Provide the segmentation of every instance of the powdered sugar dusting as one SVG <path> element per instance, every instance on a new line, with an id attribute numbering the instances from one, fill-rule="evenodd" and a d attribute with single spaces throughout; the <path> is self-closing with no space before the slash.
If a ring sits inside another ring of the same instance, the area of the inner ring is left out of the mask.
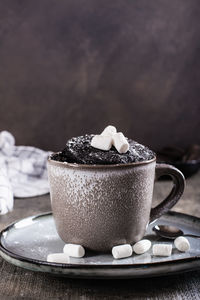
<path id="1" fill-rule="evenodd" d="M 120 164 L 136 162 L 150 160 L 155 157 L 155 153 L 148 148 L 128 138 L 128 140 L 130 147 L 128 152 L 120 154 L 113 146 L 109 151 L 105 151 L 93 148 L 91 145 L 91 141 L 94 136 L 93 134 L 89 135 L 85 135 L 71 138 L 67 143 L 65 149 L 59 153 L 55 154 L 51 157 L 54 160 L 65 162 L 83 164 Z"/>

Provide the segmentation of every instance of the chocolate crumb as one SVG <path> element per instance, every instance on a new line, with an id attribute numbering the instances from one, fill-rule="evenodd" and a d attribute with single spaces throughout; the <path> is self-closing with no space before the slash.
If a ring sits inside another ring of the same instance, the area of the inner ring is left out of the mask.
<path id="1" fill-rule="evenodd" d="M 135 141 L 128 139 L 129 144 L 130 146 L 129 150 L 125 153 L 119 154 L 117 150 L 113 147 L 108 151 L 99 150 L 91 146 L 91 140 L 94 135 L 92 134 L 89 135 L 87 134 L 83 136 L 74 137 L 69 140 L 68 141 L 65 148 L 61 152 L 53 154 L 50 158 L 57 161 L 64 162 L 82 164 L 88 164 L 92 165 L 97 164 L 105 165 L 116 164 L 122 164 L 136 162 L 144 161 L 153 159 L 156 154 L 147 147 L 140 144 Z"/>

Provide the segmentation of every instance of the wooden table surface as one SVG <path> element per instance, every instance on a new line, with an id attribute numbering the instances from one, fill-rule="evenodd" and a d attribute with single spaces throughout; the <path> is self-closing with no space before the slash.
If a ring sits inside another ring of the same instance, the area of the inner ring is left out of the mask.
<path id="1" fill-rule="evenodd" d="M 0 258 L 0 267 L 1 271 L 0 280 L 0 299 L 83 299 L 159 299 L 200 299 L 200 271 L 191 272 L 178 275 L 157 278 L 141 279 L 117 280 L 88 280 L 61 278 L 44 273 L 38 273 L 26 270 L 12 265 Z M 0 217 L 0 229 L 2 229 L 10 223 L 21 218 L 22 218 L 51 210 L 49 194 L 45 196 L 25 199 L 15 199 L 15 206 L 13 212 Z M 200 172 L 189 179 L 188 178 L 184 194 L 179 202 L 172 210 L 193 215 L 200 217 Z M 162 200 L 169 191 L 171 186 L 170 181 L 160 181 L 155 184 L 153 205 Z"/>

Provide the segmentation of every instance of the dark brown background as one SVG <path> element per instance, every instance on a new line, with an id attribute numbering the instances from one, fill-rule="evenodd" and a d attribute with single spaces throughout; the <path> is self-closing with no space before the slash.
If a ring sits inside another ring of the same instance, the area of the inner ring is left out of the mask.
<path id="1" fill-rule="evenodd" d="M 105 0 L 73 0 L 63 1 L 53 0 L 31 1 L 27 0 L 13 1 L 0 1 L 0 130 L 10 130 L 16 137 L 18 144 L 33 145 L 52 150 L 61 149 L 69 137 L 86 133 L 99 133 L 108 123 L 115 125 L 128 136 L 133 138 L 156 149 L 168 144 L 185 147 L 194 142 L 200 143 L 200 99 L 200 6 L 198 0 L 153 0 L 117 0 L 113 1 Z"/>

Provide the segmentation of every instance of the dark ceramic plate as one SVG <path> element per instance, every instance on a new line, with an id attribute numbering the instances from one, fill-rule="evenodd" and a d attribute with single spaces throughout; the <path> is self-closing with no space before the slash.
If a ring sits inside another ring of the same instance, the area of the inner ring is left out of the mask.
<path id="1" fill-rule="evenodd" d="M 168 275 L 192 270 L 200 268 L 200 239 L 190 238 L 191 248 L 190 252 L 186 253 L 182 253 L 173 248 L 173 252 L 171 257 L 153 257 L 151 248 L 147 253 L 140 255 L 134 255 L 128 258 L 119 260 L 114 260 L 111 254 L 88 253 L 84 258 L 78 259 L 72 258 L 65 264 L 48 263 L 46 260 L 47 255 L 50 253 L 62 252 L 64 244 L 57 234 L 53 218 L 51 213 L 48 213 L 26 218 L 12 224 L 2 231 L 0 237 L 0 255 L 6 260 L 14 265 L 35 271 L 47 272 L 53 274 L 64 276 L 80 278 L 127 278 L 146 277 Z M 185 233 L 200 234 L 200 219 L 187 215 L 174 212 L 170 212 L 158 220 L 153 224 L 168 224 L 176 226 L 182 229 Z M 146 238 L 150 239 L 154 244 L 157 241 L 171 243 L 171 241 L 165 241 L 158 238 L 152 231 L 152 225 L 150 225 L 147 231 Z"/>

